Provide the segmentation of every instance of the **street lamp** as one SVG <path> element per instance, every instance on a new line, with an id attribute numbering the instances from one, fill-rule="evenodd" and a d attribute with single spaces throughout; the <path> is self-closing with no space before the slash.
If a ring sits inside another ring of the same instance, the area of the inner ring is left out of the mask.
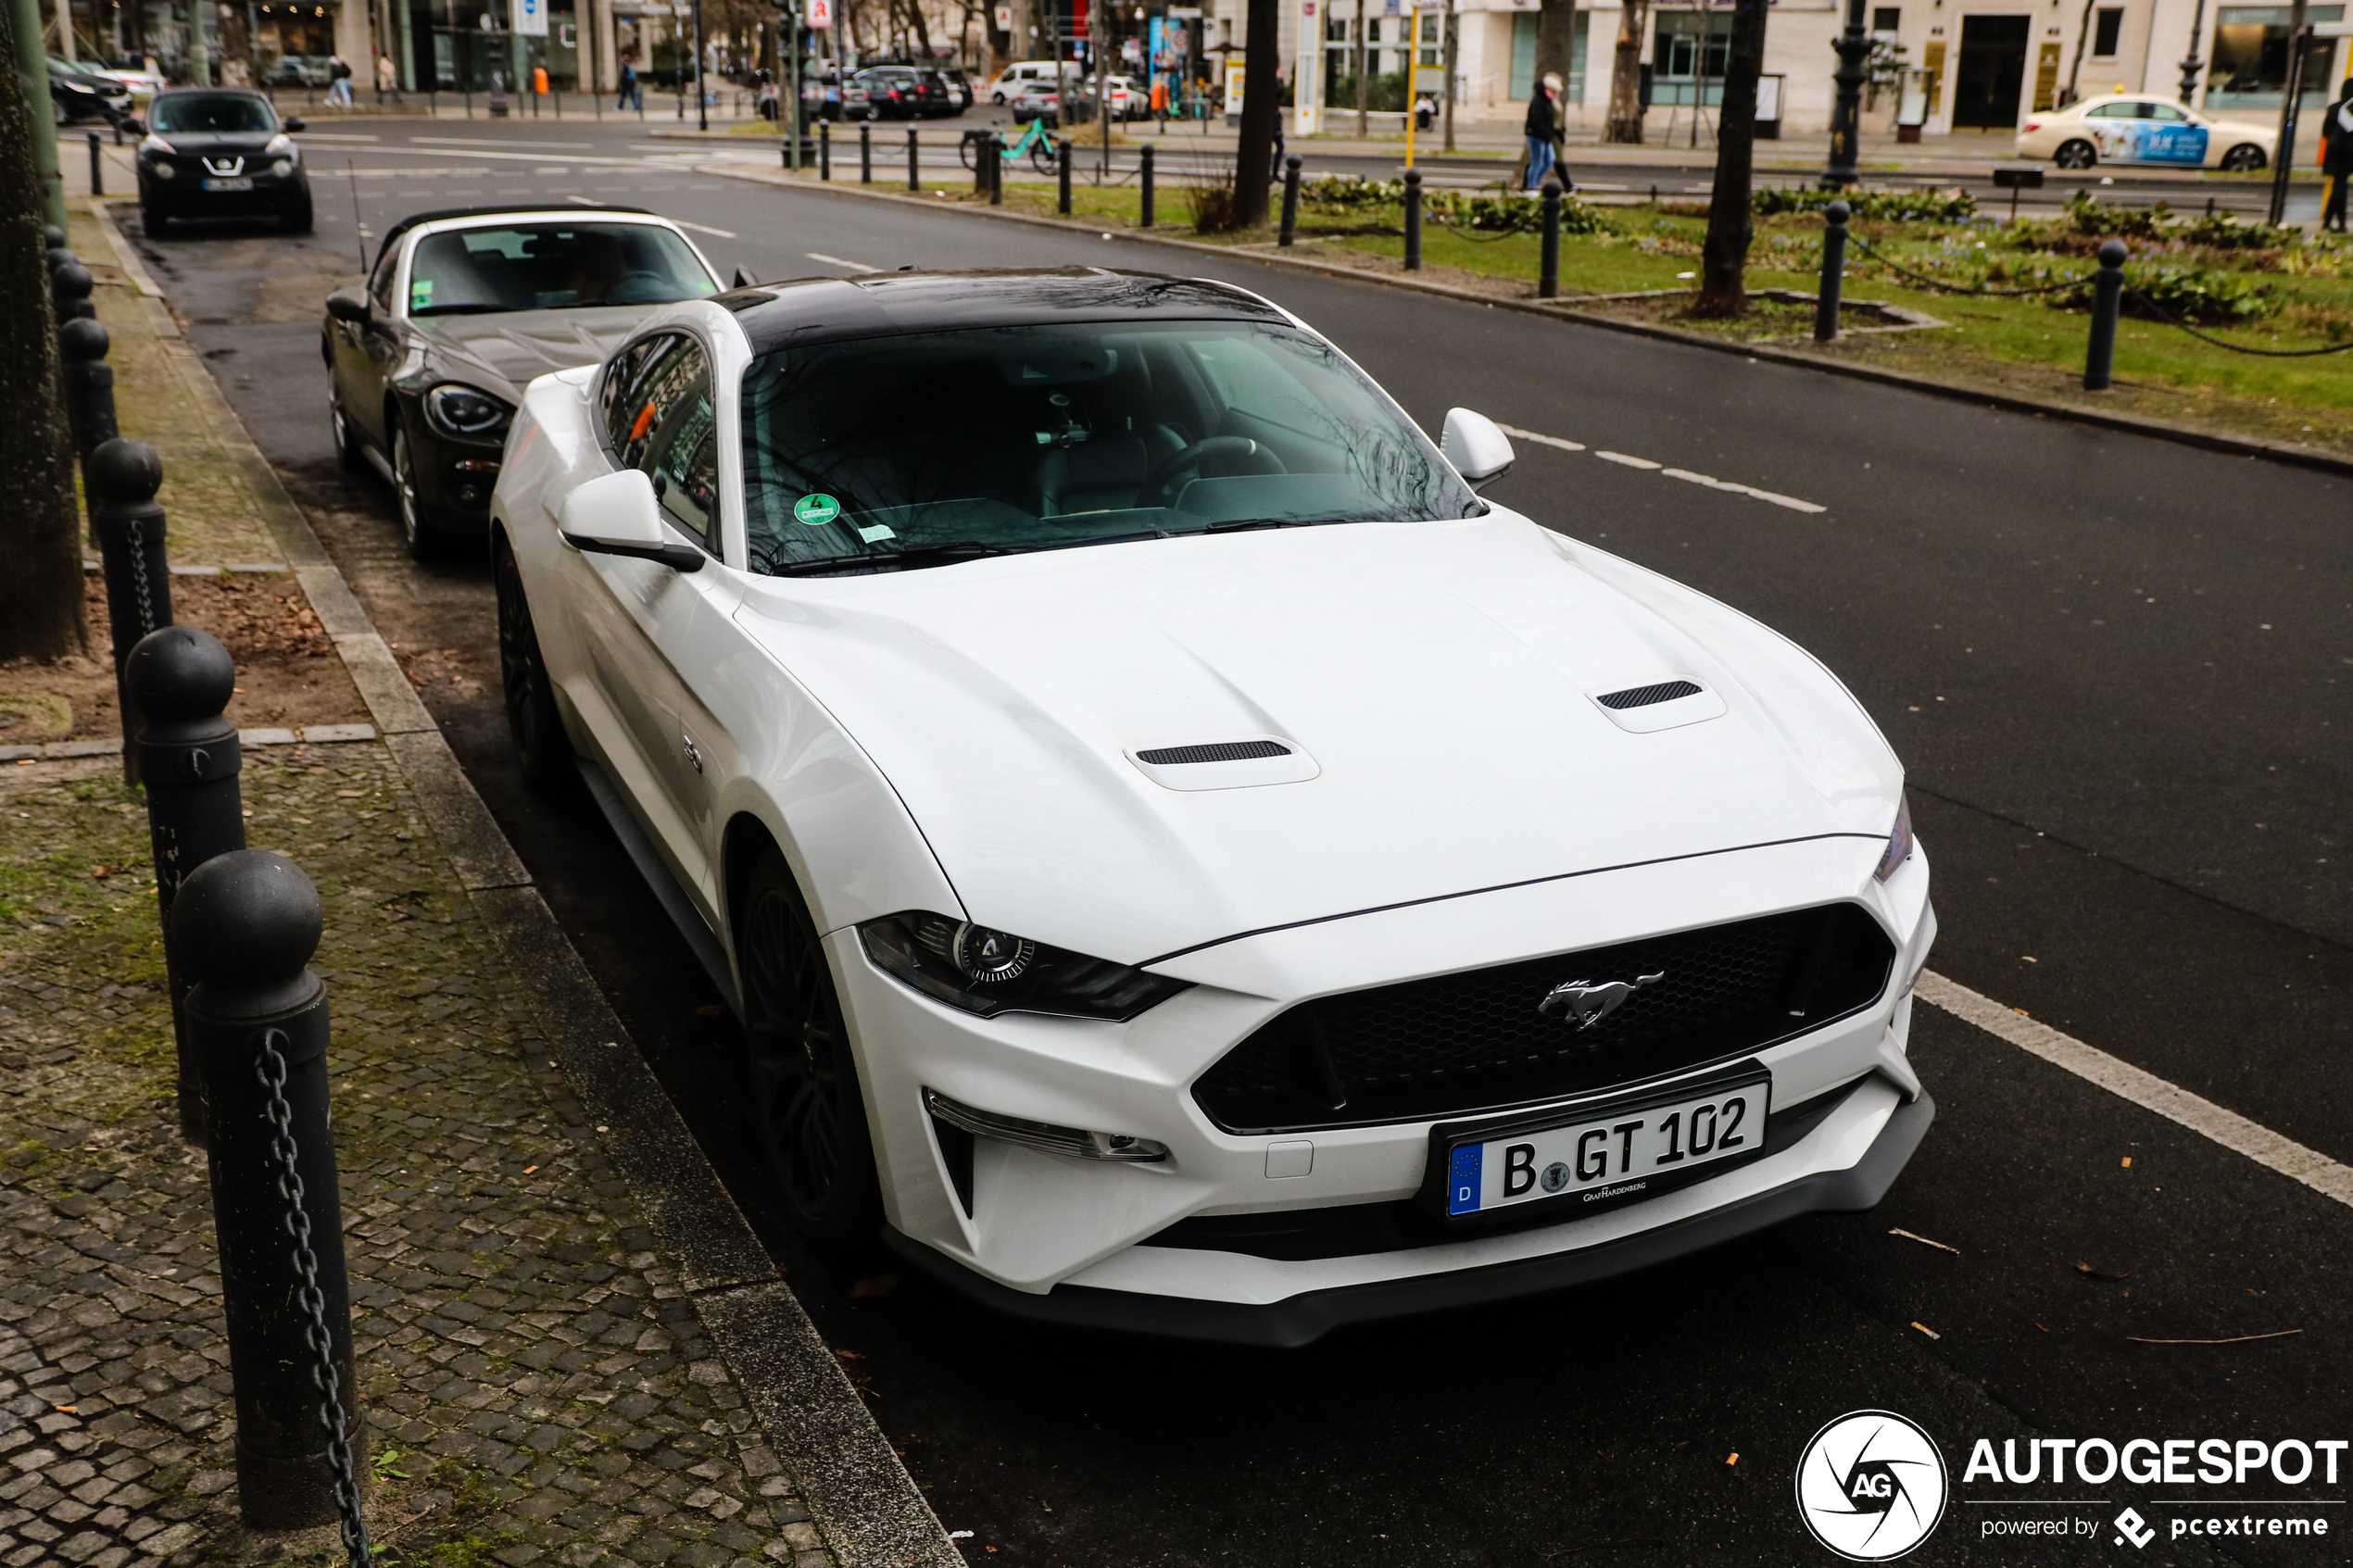
<path id="1" fill-rule="evenodd" d="M 2199 77 L 2205 65 L 2198 53 L 2203 35 L 2203 20 L 2206 7 L 2205 0 L 2197 0 L 2187 54 L 2179 65 L 2182 71 L 2179 100 L 2184 107 L 2192 106 Z"/>
<path id="2" fill-rule="evenodd" d="M 1873 46 L 1865 31 L 1865 0 L 1848 0 L 1843 33 L 1832 44 L 1840 63 L 1832 77 L 1837 90 L 1831 126 L 1830 162 L 1818 182 L 1823 189 L 1840 189 L 1859 183 L 1860 177 L 1857 166 L 1861 92 L 1867 75 L 1865 62 Z"/>

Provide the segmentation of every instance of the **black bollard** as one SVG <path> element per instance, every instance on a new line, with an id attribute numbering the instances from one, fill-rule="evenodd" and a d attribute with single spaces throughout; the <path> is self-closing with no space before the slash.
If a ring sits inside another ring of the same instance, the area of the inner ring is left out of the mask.
<path id="1" fill-rule="evenodd" d="M 78 460 L 86 464 L 96 447 L 119 435 L 113 387 L 113 370 L 105 358 L 111 342 L 105 327 L 94 319 L 76 319 L 61 324 L 59 334 L 68 411 Z"/>
<path id="2" fill-rule="evenodd" d="M 1832 201 L 1825 210 L 1826 220 L 1814 338 L 1817 342 L 1829 343 L 1838 336 L 1844 253 L 1848 235 L 1849 206 L 1844 201 Z"/>
<path id="3" fill-rule="evenodd" d="M 44 225 L 43 232 L 44 248 L 53 251 L 63 249 L 67 245 L 68 236 L 66 231 L 57 225 Z"/>
<path id="4" fill-rule="evenodd" d="M 1000 134 L 991 132 L 982 148 L 982 156 L 986 158 L 987 182 L 990 206 L 1001 206 L 1003 202 L 1003 171 L 1005 144 Z"/>
<path id="5" fill-rule="evenodd" d="M 1155 146 L 1147 142 L 1139 149 L 1139 227 L 1148 229 L 1155 225 Z"/>
<path id="6" fill-rule="evenodd" d="M 57 320 L 62 323 L 79 317 L 94 318 L 94 307 L 90 298 L 93 288 L 92 274 L 78 261 L 70 261 L 56 268 L 51 275 Z"/>
<path id="7" fill-rule="evenodd" d="M 873 181 L 871 125 L 862 121 L 859 127 L 861 182 L 871 184 Z"/>
<path id="8" fill-rule="evenodd" d="M 217 640 L 196 628 L 166 626 L 141 638 L 126 660 L 123 684 L 146 718 L 136 737 L 139 773 L 145 782 L 159 913 L 166 935 L 166 962 L 179 1057 L 178 1107 L 182 1135 L 192 1147 L 205 1148 L 208 1140 L 199 1064 L 190 1044 L 182 1009 L 192 979 L 170 939 L 171 911 L 180 890 L 193 872 L 217 856 L 245 848 L 240 784 L 241 751 L 236 730 L 221 714 L 233 693 L 235 671 L 232 658 Z"/>
<path id="9" fill-rule="evenodd" d="M 1417 270 L 1421 269 L 1422 176 L 1418 170 L 1408 169 L 1404 175 L 1404 245 L 1403 267 L 1405 270 Z"/>
<path id="10" fill-rule="evenodd" d="M 99 132 L 90 131 L 87 135 L 91 193 L 93 196 L 104 196 L 103 182 L 101 140 Z"/>
<path id="11" fill-rule="evenodd" d="M 1540 263 L 1539 298 L 1556 298 L 1558 291 L 1560 236 L 1563 192 L 1560 181 L 1548 176 L 1542 186 L 1541 201 L 1541 220 Z"/>
<path id="12" fill-rule="evenodd" d="M 2124 282 L 2122 265 L 2129 252 L 2121 240 L 2110 239 L 2102 245 L 2097 253 L 2099 268 L 2094 278 L 2094 299 L 2083 385 L 2086 390 L 2110 389 L 2121 292 Z"/>
<path id="13" fill-rule="evenodd" d="M 313 884 L 291 860 L 269 851 L 239 850 L 214 858 L 188 878 L 174 907 L 170 939 L 197 980 L 185 1004 L 191 1041 L 201 1065 L 212 1135 L 208 1153 L 224 1315 L 236 1411 L 235 1458 L 241 1512 L 249 1529 L 290 1531 L 344 1519 L 346 1551 L 368 1561 L 352 1455 L 361 1446 L 327 1066 L 329 1019 L 324 985 L 306 967 L 322 934 L 321 904 Z"/>
<path id="14" fill-rule="evenodd" d="M 1285 157 L 1283 186 L 1279 220 L 1278 247 L 1291 247 L 1294 243 L 1299 199 L 1301 158 L 1295 155 Z"/>
<path id="15" fill-rule="evenodd" d="M 819 171 L 821 182 L 830 182 L 830 121 L 821 119 L 818 128 Z"/>
<path id="16" fill-rule="evenodd" d="M 161 481 L 161 466 L 153 449 L 140 441 L 117 438 L 96 446 L 84 464 L 84 485 L 90 496 L 91 525 L 101 550 L 125 745 L 125 782 L 141 783 L 136 747 L 129 744 L 140 732 L 144 719 L 123 677 L 129 653 L 139 641 L 160 627 L 173 625 L 164 511 L 153 499 Z"/>
<path id="17" fill-rule="evenodd" d="M 1057 143 L 1058 169 L 1058 214 L 1068 218 L 1073 212 L 1072 189 L 1072 144 L 1069 138 L 1060 138 Z"/>
<path id="18" fill-rule="evenodd" d="M 911 126 L 906 132 L 908 189 L 912 193 L 920 191 L 918 132 Z"/>

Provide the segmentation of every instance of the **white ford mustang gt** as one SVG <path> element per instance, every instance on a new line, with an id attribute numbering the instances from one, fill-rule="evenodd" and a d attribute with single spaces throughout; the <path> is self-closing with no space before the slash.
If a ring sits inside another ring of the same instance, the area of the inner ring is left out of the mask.
<path id="1" fill-rule="evenodd" d="M 1437 447 L 1345 357 L 1283 309 L 1216 282 L 1077 269 L 1024 273 L 908 273 L 749 288 L 659 311 L 604 366 L 540 377 L 515 420 L 492 509 L 507 704 L 526 775 L 552 786 L 579 770 L 745 1020 L 762 1135 L 791 1215 L 819 1245 L 885 1243 L 976 1298 L 1033 1317 L 1264 1344 L 1302 1344 L 1337 1324 L 1607 1277 L 1811 1210 L 1869 1208 L 1910 1158 L 1933 1111 L 1906 1056 L 1912 993 L 1935 926 L 1892 750 L 1841 683 L 1792 644 L 1723 605 L 1477 496 L 1512 459 L 1495 425 L 1458 408 Z"/>

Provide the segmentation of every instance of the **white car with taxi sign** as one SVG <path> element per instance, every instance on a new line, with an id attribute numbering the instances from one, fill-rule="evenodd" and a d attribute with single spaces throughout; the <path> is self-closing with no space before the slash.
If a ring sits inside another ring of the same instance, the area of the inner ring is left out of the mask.
<path id="1" fill-rule="evenodd" d="M 2277 139 L 2276 128 L 2220 118 L 2145 94 L 2112 94 L 2087 98 L 2063 109 L 2033 111 L 2017 136 L 2016 152 L 2020 158 L 2046 159 L 2061 169 L 2085 169 L 2103 163 L 2208 169 L 2240 173 L 2263 169 L 2271 162 Z"/>

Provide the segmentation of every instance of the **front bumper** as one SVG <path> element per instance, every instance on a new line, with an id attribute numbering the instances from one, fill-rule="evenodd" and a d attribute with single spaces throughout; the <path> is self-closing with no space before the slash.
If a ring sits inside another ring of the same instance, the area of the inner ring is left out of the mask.
<path id="1" fill-rule="evenodd" d="M 205 191 L 204 181 L 210 176 L 199 166 L 174 161 L 176 172 L 168 178 L 159 176 L 153 162 L 143 161 L 137 170 L 138 192 L 143 202 L 171 214 L 202 214 L 280 213 L 310 198 L 306 169 L 299 165 L 283 177 L 266 169 L 249 169 L 238 177 L 252 179 L 252 188 L 240 191 Z"/>

